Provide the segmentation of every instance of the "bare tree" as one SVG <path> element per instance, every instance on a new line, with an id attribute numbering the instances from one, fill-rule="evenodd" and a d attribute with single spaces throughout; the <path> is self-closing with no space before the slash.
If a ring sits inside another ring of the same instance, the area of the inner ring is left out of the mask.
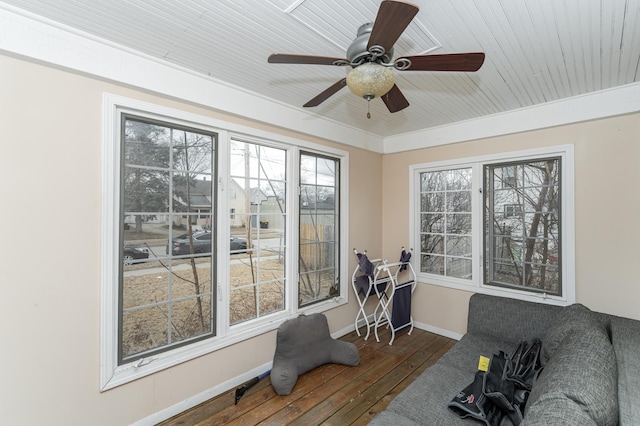
<path id="1" fill-rule="evenodd" d="M 190 257 L 189 259 L 191 266 L 193 277 L 194 294 L 198 295 L 202 292 L 196 263 L 194 242 L 193 241 L 193 226 L 190 213 L 193 213 L 192 206 L 192 187 L 199 174 L 210 171 L 211 167 L 212 148 L 211 137 L 203 135 L 182 131 L 181 136 L 176 138 L 179 143 L 175 145 L 174 156 L 174 161 L 178 170 L 182 170 L 184 174 L 176 176 L 176 180 L 179 184 L 176 193 L 176 198 L 183 203 L 187 213 L 187 232 L 189 243 Z M 198 311 L 198 315 L 201 331 L 205 332 L 205 321 L 202 303 L 202 299 L 197 296 L 196 301 Z"/>

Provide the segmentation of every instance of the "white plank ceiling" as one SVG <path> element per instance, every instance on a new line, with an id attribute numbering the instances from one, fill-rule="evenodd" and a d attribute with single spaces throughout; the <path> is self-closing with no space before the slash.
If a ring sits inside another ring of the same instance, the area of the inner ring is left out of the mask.
<path id="1" fill-rule="evenodd" d="M 640 81 L 640 0 L 415 0 L 420 11 L 395 45 L 395 56 L 429 53 L 486 52 L 486 61 L 480 71 L 473 73 L 397 72 L 397 84 L 411 104 L 407 109 L 391 115 L 380 100 L 371 101 L 372 120 L 366 118 L 367 102 L 353 95 L 345 88 L 319 106 L 305 111 L 384 137 L 397 135 L 544 103 L 625 85 Z M 267 57 L 273 52 L 343 57 L 359 26 L 375 19 L 380 0 L 180 0 L 2 0 L 10 7 L 16 7 L 73 29 L 201 73 L 215 80 L 301 109 L 304 103 L 343 77 L 345 68 L 331 66 L 267 64 Z"/>

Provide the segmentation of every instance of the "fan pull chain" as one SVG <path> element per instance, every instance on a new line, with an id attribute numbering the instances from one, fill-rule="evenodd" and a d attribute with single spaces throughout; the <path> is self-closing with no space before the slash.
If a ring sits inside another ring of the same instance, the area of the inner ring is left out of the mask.
<path id="1" fill-rule="evenodd" d="M 370 100 L 367 100 L 367 108 L 368 106 L 367 114 L 367 118 L 369 119 L 371 118 L 370 109 Z"/>

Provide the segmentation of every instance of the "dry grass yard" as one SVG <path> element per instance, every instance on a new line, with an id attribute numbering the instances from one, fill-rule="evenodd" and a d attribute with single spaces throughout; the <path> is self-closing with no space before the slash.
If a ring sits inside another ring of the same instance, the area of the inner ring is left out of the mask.
<path id="1" fill-rule="evenodd" d="M 125 354 L 134 354 L 167 343 L 170 325 L 173 342 L 196 336 L 210 328 L 211 314 L 211 298 L 207 296 L 196 297 L 210 292 L 211 274 L 215 267 L 211 261 L 211 257 L 196 258 L 194 266 L 189 259 L 174 260 L 172 264 L 173 273 L 168 272 L 165 261 L 153 261 L 124 266 L 125 277 L 122 292 L 124 309 L 139 307 L 133 310 L 126 311 L 123 318 L 123 338 Z M 269 256 L 258 259 L 247 254 L 232 255 L 231 267 L 231 302 L 230 323 L 236 324 L 256 317 L 258 311 L 261 316 L 284 308 L 284 262 L 276 256 Z M 253 284 L 257 279 L 261 284 L 257 286 Z M 195 275 L 193 265 L 197 271 Z"/>

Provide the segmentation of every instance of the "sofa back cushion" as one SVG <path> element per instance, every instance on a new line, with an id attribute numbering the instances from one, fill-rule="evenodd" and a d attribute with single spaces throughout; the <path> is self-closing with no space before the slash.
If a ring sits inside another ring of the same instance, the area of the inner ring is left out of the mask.
<path id="1" fill-rule="evenodd" d="M 516 344 L 522 340 L 530 341 L 534 338 L 543 338 L 549 326 L 554 320 L 555 316 L 564 309 L 559 306 L 549 305 L 541 303 L 525 301 L 502 297 L 491 296 L 475 292 L 470 299 L 467 326 L 467 333 L 472 334 L 489 335 L 500 340 L 512 342 Z"/>
<path id="2" fill-rule="evenodd" d="M 594 313 L 580 305 L 574 305 L 563 309 L 564 313 L 557 316 L 556 321 L 562 321 L 551 326 L 543 344 L 547 346 L 548 359 L 544 368 L 530 395 L 525 412 L 525 419 L 530 415 L 534 421 L 537 413 L 555 409 L 558 404 L 573 407 L 577 405 L 598 425 L 617 425 L 619 416 L 618 405 L 617 370 L 616 357 L 607 332 Z M 565 397 L 570 401 L 560 401 Z M 553 394 L 554 399 L 546 395 Z"/>
<path id="3" fill-rule="evenodd" d="M 602 333 L 608 340 L 608 333 L 604 326 L 598 319 L 597 315 L 582 304 L 573 304 L 562 309 L 551 324 L 543 338 L 543 343 L 541 353 L 541 362 L 543 366 L 551 359 L 562 342 L 571 332 L 581 332 L 585 330 L 596 330 Z"/>

